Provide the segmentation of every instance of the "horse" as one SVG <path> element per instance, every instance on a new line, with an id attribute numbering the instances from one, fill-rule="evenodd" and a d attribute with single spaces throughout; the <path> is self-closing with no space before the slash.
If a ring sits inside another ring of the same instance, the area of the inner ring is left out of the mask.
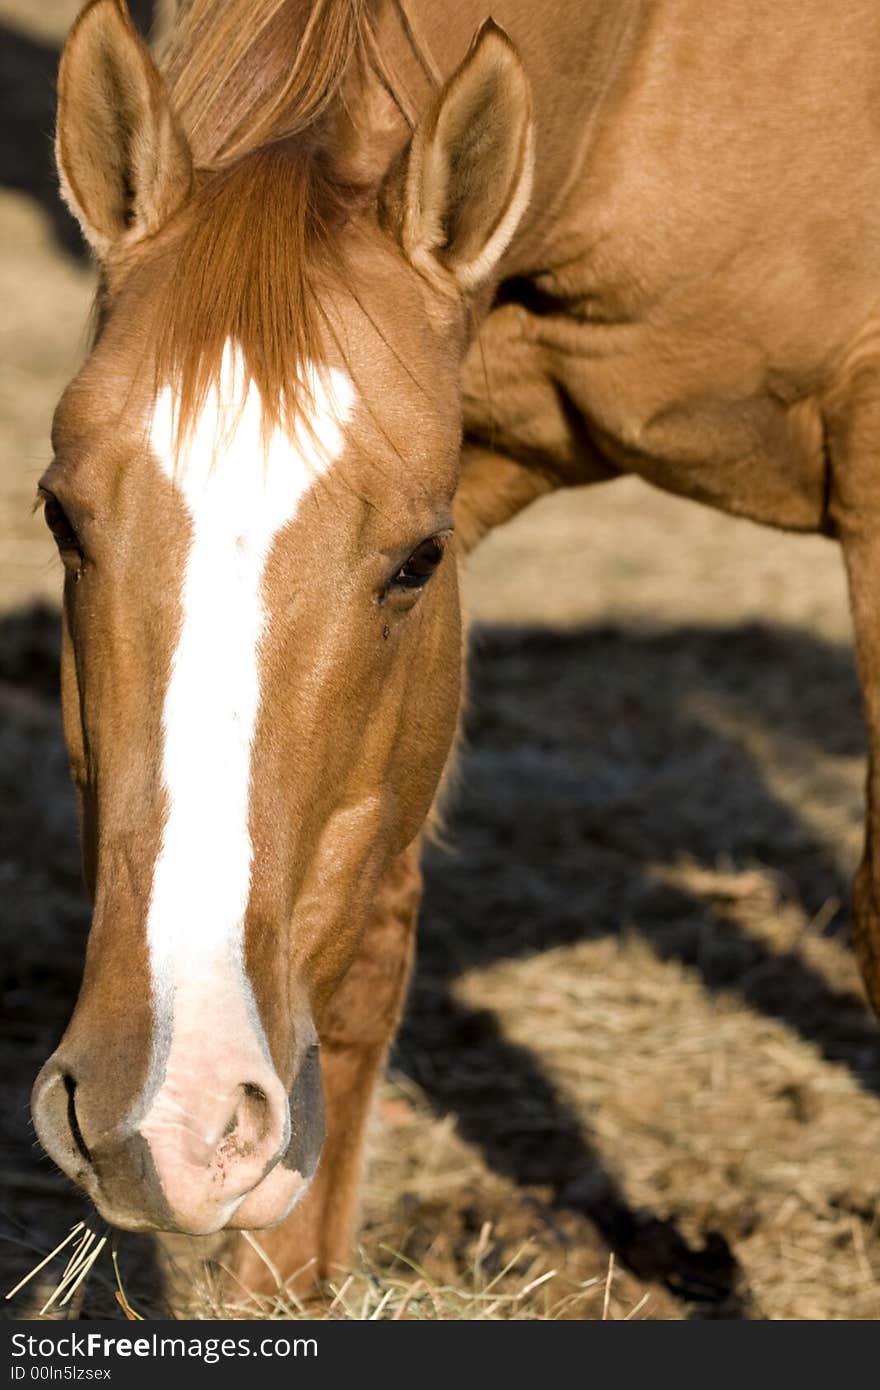
<path id="1" fill-rule="evenodd" d="M 68 1029 L 33 1086 L 33 1123 L 46 1151 L 118 1228 L 228 1235 L 235 1277 L 258 1291 L 269 1276 L 240 1230 L 259 1229 L 266 1261 L 300 1287 L 350 1262 L 366 1121 L 406 994 L 420 897 L 419 853 L 453 769 L 464 673 L 457 566 L 484 534 L 551 490 L 636 473 L 661 487 L 773 526 L 837 536 L 846 559 L 871 751 L 865 855 L 855 884 L 855 943 L 869 999 L 880 1008 L 880 247 L 880 10 L 874 0 L 617 0 L 492 0 L 437 6 L 422 0 L 185 0 L 157 61 L 135 31 L 123 0 L 90 0 L 71 31 L 59 69 L 56 151 L 60 185 L 100 269 L 91 351 L 55 411 L 52 460 L 38 488 L 64 567 L 61 694 L 66 742 L 81 809 L 84 880 L 94 908 L 80 992 Z"/>

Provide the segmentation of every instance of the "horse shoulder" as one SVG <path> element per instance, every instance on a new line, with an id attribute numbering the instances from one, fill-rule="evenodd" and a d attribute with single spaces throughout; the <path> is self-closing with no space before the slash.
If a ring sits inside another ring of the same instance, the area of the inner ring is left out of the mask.
<path id="1" fill-rule="evenodd" d="M 828 525 L 823 399 L 880 290 L 880 149 L 875 137 L 880 108 L 876 76 L 864 53 L 880 35 L 877 17 L 861 5 L 844 16 L 810 4 L 809 23 L 748 29 L 748 13 L 701 29 L 687 5 L 678 23 L 660 6 L 658 25 L 643 32 L 626 70 L 577 153 L 578 173 L 546 233 L 544 269 L 532 279 L 514 334 L 485 330 L 467 382 L 501 383 L 512 391 L 512 406 L 496 388 L 488 400 L 472 385 L 469 413 L 515 435 L 520 458 L 535 457 L 535 435 L 565 415 L 568 428 L 557 431 L 556 461 L 565 473 L 573 443 L 581 445 L 584 482 L 597 473 L 596 455 L 609 467 L 636 471 L 663 487 L 766 522 L 804 530 Z M 547 407 L 543 427 L 528 402 Z"/>

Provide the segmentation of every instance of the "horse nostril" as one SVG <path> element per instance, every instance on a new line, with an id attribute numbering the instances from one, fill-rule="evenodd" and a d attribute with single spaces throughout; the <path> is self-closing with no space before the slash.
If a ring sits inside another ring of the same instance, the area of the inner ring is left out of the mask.
<path id="1" fill-rule="evenodd" d="M 238 1101 L 224 1133 L 219 1152 L 224 1158 L 250 1156 L 265 1141 L 271 1129 L 273 1121 L 272 1109 L 266 1092 L 256 1084 L 246 1083 L 239 1087 Z"/>
<path id="2" fill-rule="evenodd" d="M 62 1080 L 67 1099 L 67 1118 L 69 1130 L 78 1151 L 88 1164 L 92 1166 L 91 1156 L 82 1134 L 76 1112 L 75 1102 L 76 1080 L 69 1074 L 64 1072 Z"/>
<path id="3" fill-rule="evenodd" d="M 74 1181 L 85 1183 L 91 1180 L 94 1172 L 92 1157 L 84 1136 L 77 1110 L 77 1097 L 83 1101 L 74 1074 L 52 1057 L 43 1068 L 35 1081 L 32 1096 L 32 1116 L 39 1141 L 52 1159 Z"/>

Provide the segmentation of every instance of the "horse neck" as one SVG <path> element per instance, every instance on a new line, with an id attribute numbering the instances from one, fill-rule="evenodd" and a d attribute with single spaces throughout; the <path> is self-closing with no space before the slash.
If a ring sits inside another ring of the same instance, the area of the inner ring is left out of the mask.
<path id="1" fill-rule="evenodd" d="M 618 0 L 611 6 L 604 0 L 492 0 L 459 0 L 455 6 L 438 5 L 435 0 L 382 0 L 376 22 L 376 42 L 389 84 L 393 84 L 400 117 L 395 139 L 402 146 L 410 127 L 429 104 L 439 84 L 455 70 L 488 12 L 511 35 L 522 57 L 532 85 L 537 136 L 534 186 L 530 209 L 524 217 L 505 260 L 506 271 L 517 276 L 543 263 L 556 220 L 554 214 L 564 203 L 575 180 L 580 176 L 590 142 L 617 78 L 630 59 L 648 19 L 646 0 Z"/>

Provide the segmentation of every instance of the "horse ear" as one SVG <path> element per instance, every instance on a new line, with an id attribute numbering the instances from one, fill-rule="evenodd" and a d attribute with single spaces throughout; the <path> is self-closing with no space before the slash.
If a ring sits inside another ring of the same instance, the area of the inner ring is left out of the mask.
<path id="1" fill-rule="evenodd" d="M 510 242 L 530 197 L 533 156 L 532 108 L 530 86 L 518 54 L 504 31 L 490 19 L 481 27 L 461 65 L 446 82 L 430 110 L 415 131 L 393 201 L 401 244 L 415 267 L 436 275 L 438 267 L 450 273 L 461 290 L 472 290 L 491 275 Z"/>
<path id="2" fill-rule="evenodd" d="M 56 159 L 63 198 L 79 222 L 93 253 L 101 260 L 123 238 L 134 242 L 158 230 L 186 199 L 192 185 L 192 164 L 188 145 L 176 121 L 161 77 L 148 51 L 133 26 L 124 0 L 92 0 L 77 20 L 64 49 L 59 72 Z"/>

